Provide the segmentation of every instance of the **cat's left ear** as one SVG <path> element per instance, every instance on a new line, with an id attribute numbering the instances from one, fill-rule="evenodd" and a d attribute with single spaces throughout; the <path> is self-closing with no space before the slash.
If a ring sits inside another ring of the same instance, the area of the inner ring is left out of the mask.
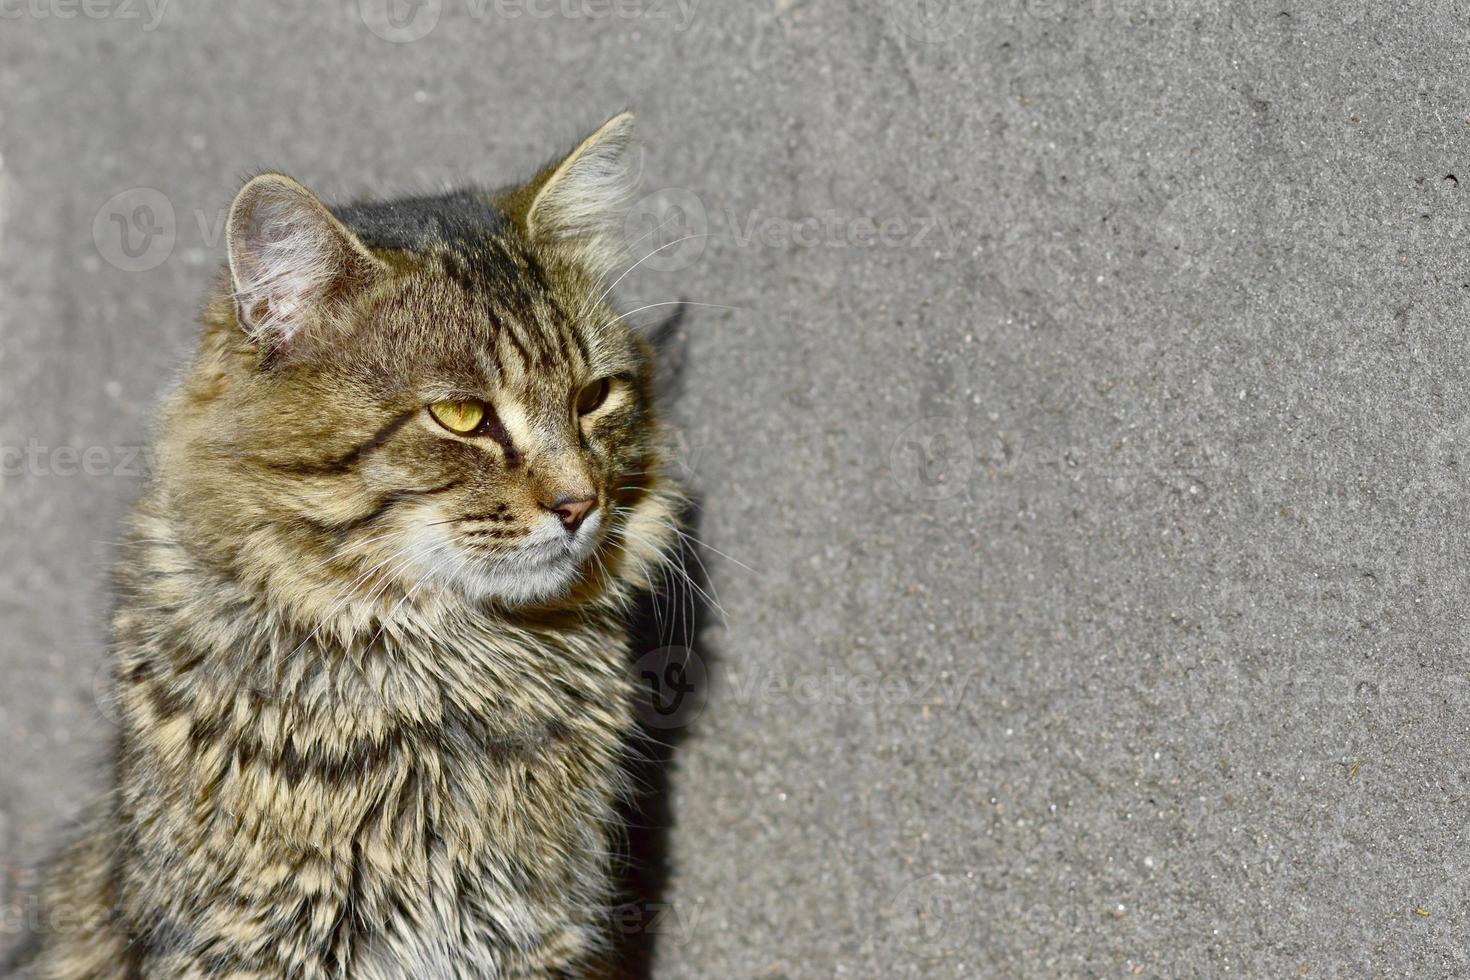
<path id="1" fill-rule="evenodd" d="M 228 255 L 237 319 L 245 333 L 277 355 L 301 344 L 314 327 L 328 318 L 336 305 L 372 283 L 387 268 L 303 185 L 282 174 L 268 173 L 253 178 L 240 190 L 230 209 L 226 233 Z"/>
<path id="2" fill-rule="evenodd" d="M 528 183 L 511 194 L 506 201 L 508 213 L 530 240 L 541 244 L 562 243 L 579 250 L 579 258 L 590 265 L 597 274 L 605 273 L 618 259 L 623 209 L 639 175 L 633 171 L 634 115 L 626 111 L 607 121 L 561 160 L 546 167 Z"/>

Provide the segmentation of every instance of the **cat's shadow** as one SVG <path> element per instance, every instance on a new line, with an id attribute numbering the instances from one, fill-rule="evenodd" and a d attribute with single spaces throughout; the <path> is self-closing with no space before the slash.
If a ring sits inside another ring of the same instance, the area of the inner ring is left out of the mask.
<path id="1" fill-rule="evenodd" d="M 656 592 L 641 597 L 632 621 L 632 668 L 639 693 L 640 734 L 631 752 L 631 774 L 637 795 L 624 808 L 627 829 L 627 860 L 622 877 L 622 904 L 615 910 L 614 931 L 621 945 L 618 977 L 640 980 L 651 978 L 659 945 L 676 940 L 687 920 L 666 896 L 672 869 L 668 857 L 669 836 L 675 821 L 670 798 L 675 753 L 708 700 L 711 659 L 699 642 L 709 614 L 709 584 L 704 573 L 705 559 L 699 547 L 700 504 L 693 497 L 682 519 L 686 532 L 671 562 L 680 570 L 665 575 Z M 660 362 L 659 396 L 667 406 L 681 391 L 685 359 L 681 326 L 686 308 L 682 308 L 648 334 Z"/>

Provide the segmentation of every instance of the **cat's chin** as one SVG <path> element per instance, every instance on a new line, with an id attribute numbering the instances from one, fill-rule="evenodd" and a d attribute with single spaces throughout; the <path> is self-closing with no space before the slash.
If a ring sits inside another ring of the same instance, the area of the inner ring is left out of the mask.
<path id="1" fill-rule="evenodd" d="M 576 548 L 543 555 L 518 556 L 510 559 L 490 560 L 466 555 L 463 561 L 452 563 L 452 567 L 440 573 L 450 580 L 447 584 L 475 603 L 495 603 L 506 606 L 532 605 L 556 600 L 568 594 L 583 575 L 592 548 Z"/>
<path id="2" fill-rule="evenodd" d="M 463 570 L 461 586 L 466 596 L 473 601 L 481 603 L 492 602 L 509 606 L 530 605 L 554 600 L 567 594 L 580 575 L 580 563 L 568 558 L 536 565 L 488 566 Z"/>
<path id="3" fill-rule="evenodd" d="M 522 606 L 549 602 L 566 596 L 579 581 L 604 535 L 603 516 L 594 512 L 574 536 L 567 536 L 558 523 L 548 520 L 546 526 L 534 531 L 520 550 L 514 553 L 490 556 L 479 554 L 446 536 L 419 547 L 436 559 L 425 562 L 419 571 L 440 588 L 457 592 L 473 603 L 494 603 L 505 606 Z M 438 560 L 447 553 L 453 560 Z"/>

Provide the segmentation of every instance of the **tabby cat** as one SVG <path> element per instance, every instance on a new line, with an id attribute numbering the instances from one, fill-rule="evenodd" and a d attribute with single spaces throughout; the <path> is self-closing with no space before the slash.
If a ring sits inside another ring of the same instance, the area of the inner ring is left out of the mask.
<path id="1" fill-rule="evenodd" d="M 42 944 L 27 968 L 39 980 L 94 978 L 496 978 L 588 976 L 603 970 L 634 705 L 623 610 L 672 547 L 681 498 L 665 476 L 649 344 L 611 309 L 606 293 L 633 121 L 624 113 L 522 187 L 329 208 L 291 178 L 265 173 L 244 185 L 227 216 L 228 272 L 206 310 L 198 353 L 160 417 L 156 478 L 136 509 L 119 569 L 113 652 L 121 726 L 112 791 L 45 880 Z"/>

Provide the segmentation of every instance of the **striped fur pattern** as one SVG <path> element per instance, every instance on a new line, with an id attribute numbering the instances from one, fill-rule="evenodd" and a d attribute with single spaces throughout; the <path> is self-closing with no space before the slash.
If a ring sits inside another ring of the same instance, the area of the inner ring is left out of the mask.
<path id="1" fill-rule="evenodd" d="M 119 571 L 113 659 L 122 724 L 113 787 L 46 881 L 46 933 L 28 975 L 45 980 L 152 978 L 514 978 L 592 976 L 606 947 L 625 753 L 634 725 L 623 609 L 655 577 L 673 536 L 680 497 L 665 477 L 649 346 L 610 309 L 603 295 L 609 249 L 586 224 L 632 125 L 624 115 L 524 187 L 328 209 L 290 178 L 265 174 L 242 189 L 229 218 L 231 273 L 207 310 L 199 353 L 160 418 L 157 478 L 136 511 Z M 450 398 L 483 401 L 488 418 L 465 436 L 439 425 L 425 406 Z M 571 491 L 595 496 L 591 512 L 572 529 L 548 505 Z M 605 400 L 579 415 L 577 391 L 609 378 Z"/>

